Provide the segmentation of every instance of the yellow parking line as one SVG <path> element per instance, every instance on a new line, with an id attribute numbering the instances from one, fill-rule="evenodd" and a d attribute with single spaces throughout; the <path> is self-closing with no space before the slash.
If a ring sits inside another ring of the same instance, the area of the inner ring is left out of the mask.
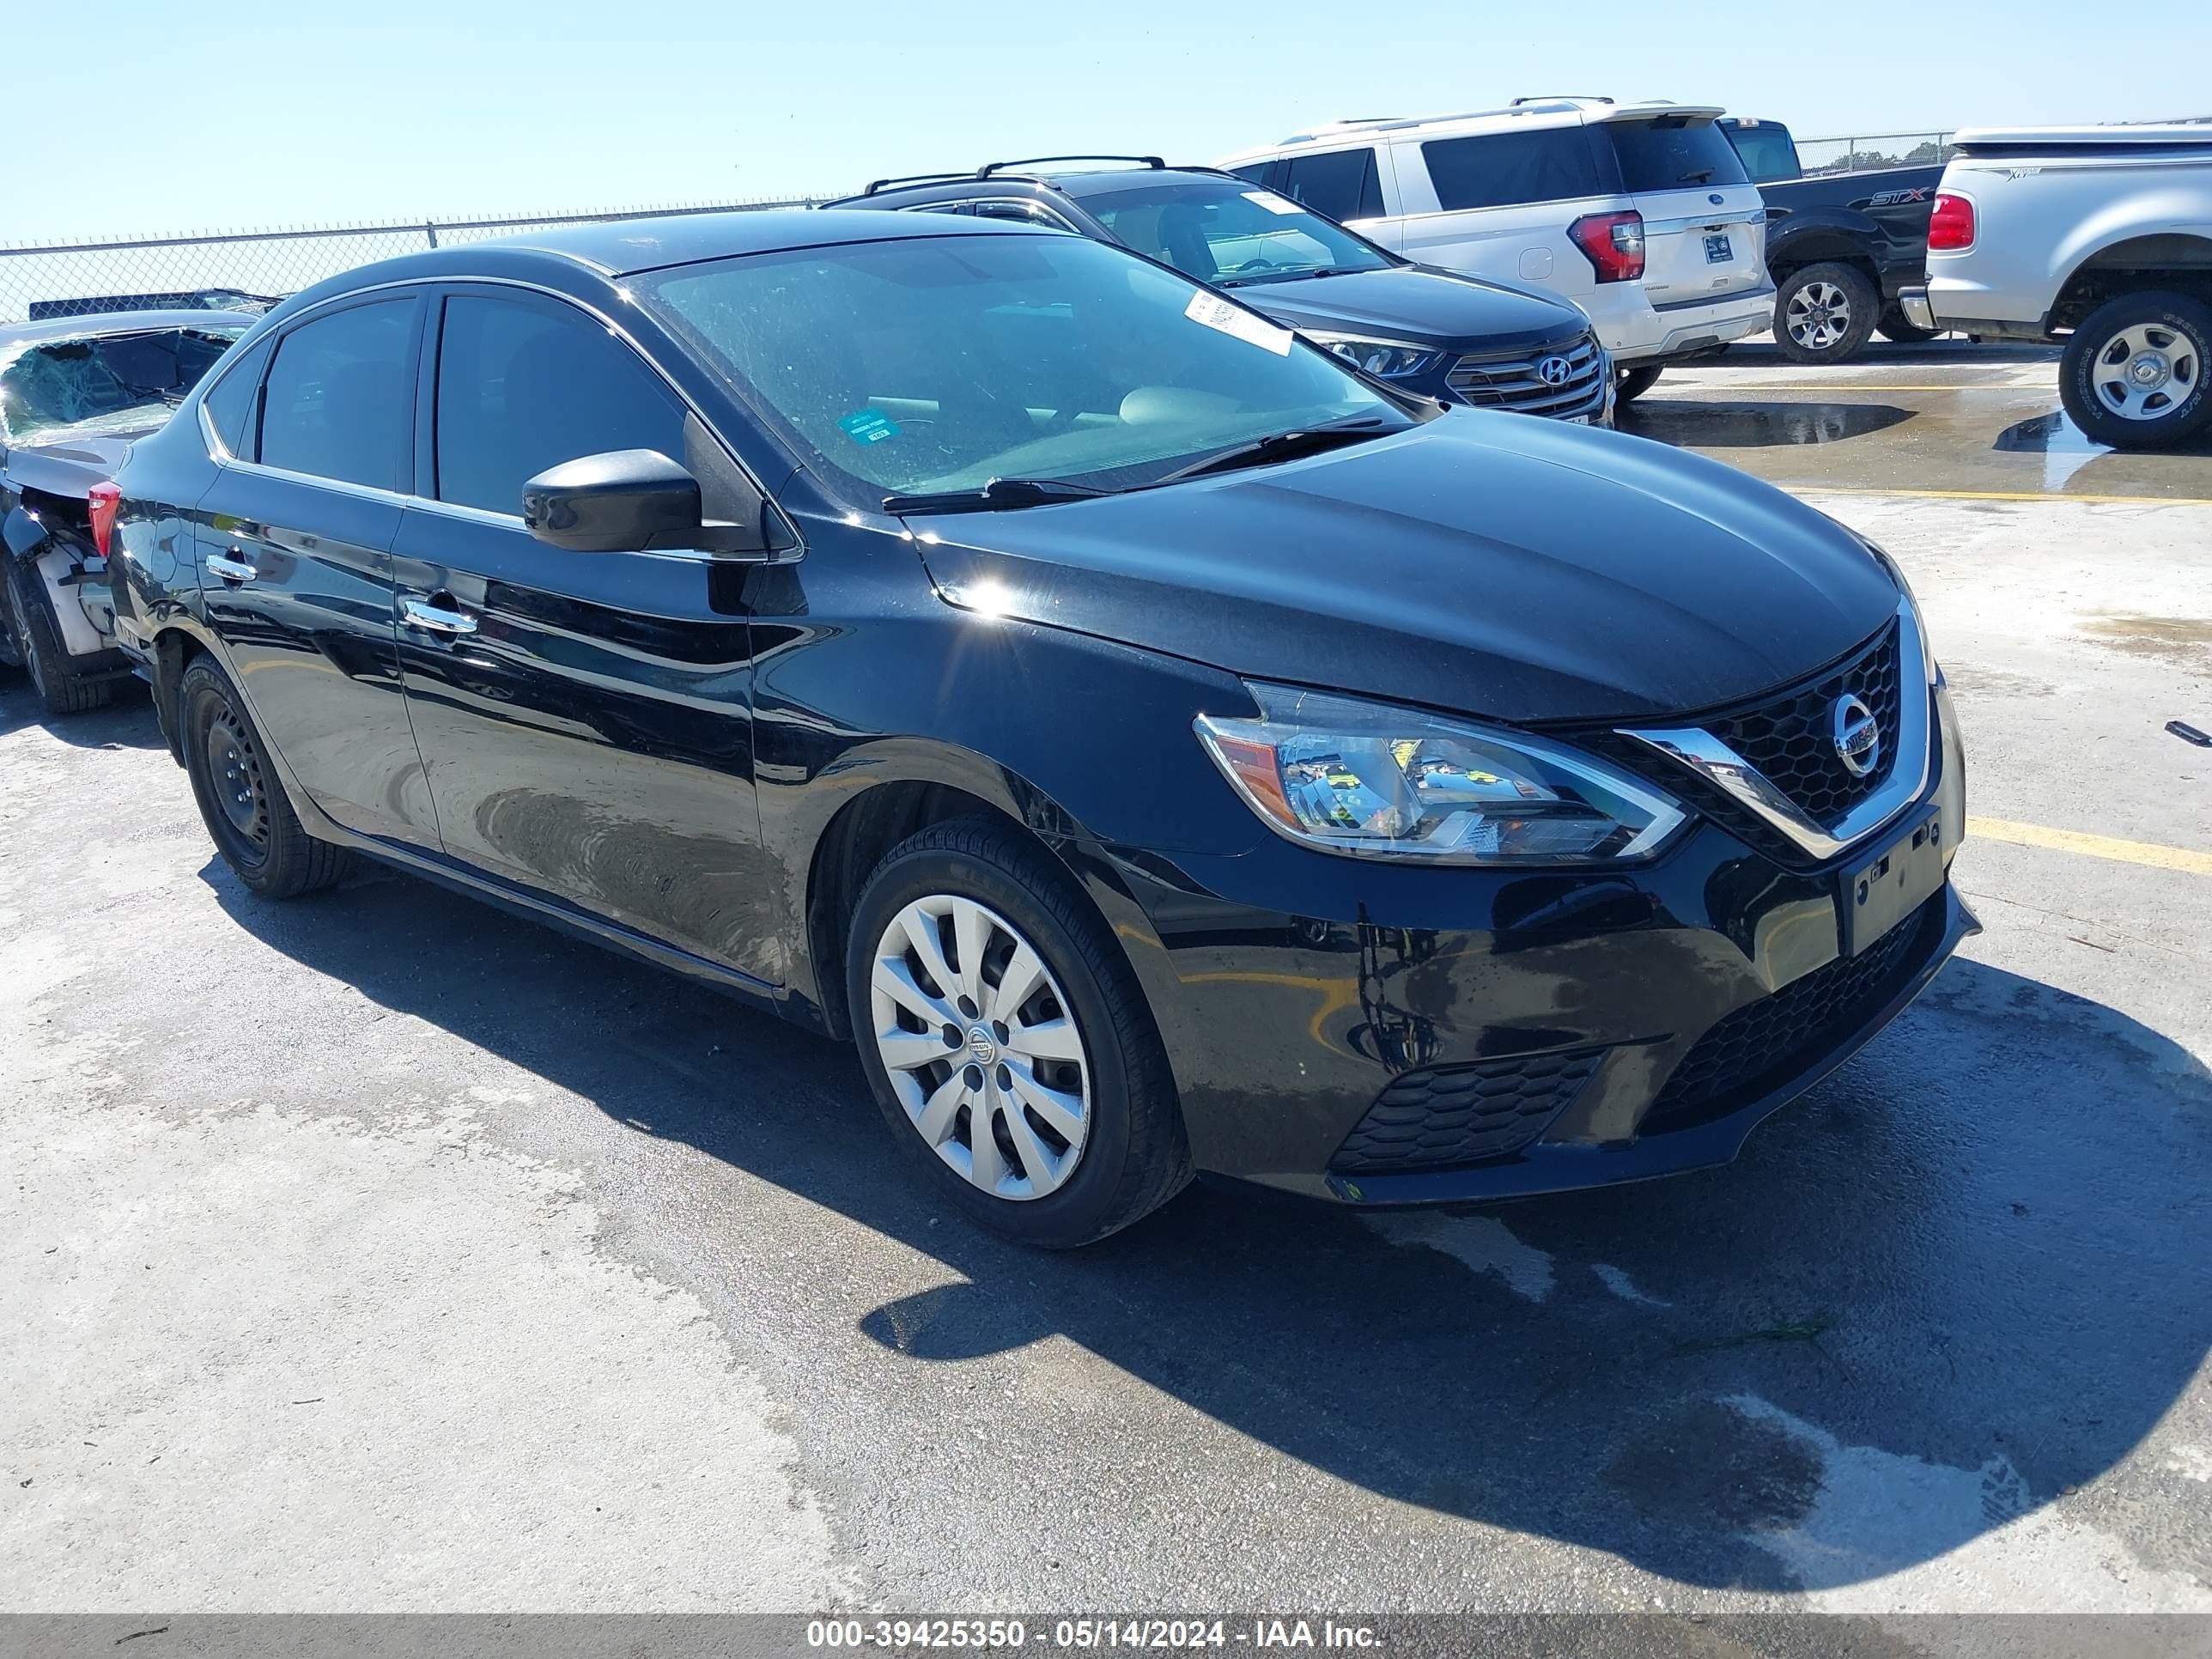
<path id="1" fill-rule="evenodd" d="M 1873 392 L 2002 392 L 2051 393 L 2051 388 L 2041 385 L 2010 384 L 1892 385 L 1839 380 L 1814 383 L 1799 383 L 1702 381 L 1675 383 L 1675 391 L 1723 391 L 1748 392 L 1771 391 Z"/>
<path id="2" fill-rule="evenodd" d="M 1816 482 L 1784 483 L 1779 486 L 1800 494 L 1996 501 L 2064 501 L 2087 504 L 2118 504 L 2192 507 L 2212 507 L 2212 498 L 2152 495 L 2076 493 L 2060 491 L 1988 491 L 1927 489 L 1832 485 Z"/>
<path id="3" fill-rule="evenodd" d="M 2036 825 L 1970 816 L 1966 821 L 1967 836 L 2067 852 L 2203 876 L 2212 876 L 2212 853 Z"/>

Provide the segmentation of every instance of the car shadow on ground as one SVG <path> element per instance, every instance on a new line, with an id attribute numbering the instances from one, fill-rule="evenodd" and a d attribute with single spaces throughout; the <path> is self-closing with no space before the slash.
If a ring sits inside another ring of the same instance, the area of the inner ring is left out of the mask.
<path id="1" fill-rule="evenodd" d="M 136 680 L 117 684 L 108 706 L 81 714 L 59 716 L 48 714 L 21 671 L 0 665 L 0 737 L 29 726 L 42 726 L 58 738 L 74 746 L 94 749 L 161 749 L 164 744 L 146 687 Z"/>
<path id="2" fill-rule="evenodd" d="M 274 949 L 577 1095 L 634 1132 L 685 1144 L 944 1262 L 959 1282 L 883 1302 L 817 1340 L 878 1346 L 933 1369 L 1060 1335 L 1242 1434 L 1390 1500 L 1604 1551 L 1686 1583 L 1769 1590 L 1846 1585 L 1933 1559 L 2114 1468 L 2194 1382 L 2212 1342 L 2206 1154 L 2212 1146 L 2212 1077 L 2177 1044 L 2113 1010 L 1991 967 L 1954 961 L 1917 1006 L 1838 1076 L 1767 1123 L 1733 1167 L 1648 1184 L 1468 1213 L 1351 1214 L 1194 1188 L 1149 1221 L 1085 1252 L 1050 1256 L 1010 1247 L 943 1211 L 900 1162 L 849 1052 L 685 982 L 404 876 L 376 872 L 301 905 L 264 903 L 212 861 L 204 874 L 230 916 Z M 708 1253 L 735 1275 L 792 1246 L 737 1227 Z"/>
<path id="3" fill-rule="evenodd" d="M 1876 434 L 1914 419 L 1916 411 L 1881 404 L 1732 400 L 1724 404 L 1706 400 L 1671 402 L 1661 392 L 1640 399 L 1616 417 L 1622 431 L 1682 446 L 1724 449 L 1826 445 Z"/>

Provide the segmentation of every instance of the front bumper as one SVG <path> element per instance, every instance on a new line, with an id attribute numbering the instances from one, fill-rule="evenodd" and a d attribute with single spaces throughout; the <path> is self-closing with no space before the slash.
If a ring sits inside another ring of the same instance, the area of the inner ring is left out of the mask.
<path id="1" fill-rule="evenodd" d="M 1916 802 L 1828 866 L 1790 866 L 1715 820 L 1702 822 L 1657 862 L 1631 872 L 1510 872 L 1408 868 L 1333 856 L 1273 839 L 1237 858 L 1127 859 L 1115 873 L 1161 948 L 1133 951 L 1178 1081 L 1194 1160 L 1202 1170 L 1358 1206 L 1470 1201 L 1601 1186 L 1728 1161 L 1760 1120 L 1846 1060 L 1914 999 L 1978 924 L 1948 880 L 1948 866 L 1965 822 L 1963 762 L 1946 696 L 1937 692 L 1936 764 Z M 1843 955 L 1838 874 L 1936 810 L 1942 824 L 1944 878 L 1937 891 L 1854 958 Z"/>

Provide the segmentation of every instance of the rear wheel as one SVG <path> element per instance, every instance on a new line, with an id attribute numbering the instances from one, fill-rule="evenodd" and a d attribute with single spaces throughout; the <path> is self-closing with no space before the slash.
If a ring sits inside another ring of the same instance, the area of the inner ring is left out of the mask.
<path id="1" fill-rule="evenodd" d="M 2095 310 L 2076 327 L 2061 357 L 2060 391 L 2067 414 L 2094 441 L 2118 447 L 2163 447 L 2185 440 L 2212 422 L 2212 395 L 2208 395 L 2207 374 L 2212 371 L 2212 306 L 2180 293 L 2153 290 L 2119 296 Z"/>
<path id="2" fill-rule="evenodd" d="M 1662 372 L 1662 365 L 1647 364 L 1625 368 L 1619 370 L 1614 395 L 1616 406 L 1632 402 L 1641 396 L 1657 382 Z"/>
<path id="3" fill-rule="evenodd" d="M 1773 334 L 1778 351 L 1791 361 L 1809 365 L 1846 362 L 1862 351 L 1874 327 L 1880 299 L 1873 283 L 1855 267 L 1838 262 L 1822 262 L 1794 271 L 1781 282 L 1777 295 Z"/>
<path id="4" fill-rule="evenodd" d="M 894 1137 L 937 1190 L 983 1224 L 1024 1243 L 1061 1249 L 1090 1243 L 1141 1218 L 1190 1179 L 1189 1158 L 1177 1102 L 1155 1024 L 1119 946 L 1061 870 L 1011 829 L 981 817 L 932 826 L 895 848 L 871 875 L 852 915 L 847 956 L 848 1006 L 864 1069 Z"/>
<path id="5" fill-rule="evenodd" d="M 33 565 L 0 553 L 7 566 L 4 595 L 0 594 L 15 651 L 47 714 L 56 716 L 75 714 L 107 705 L 113 687 L 108 678 L 80 678 L 72 666 L 51 612 L 45 586 Z"/>
<path id="6" fill-rule="evenodd" d="M 1917 343 L 1936 338 L 1943 331 L 1921 327 L 1910 322 L 1898 306 L 1892 304 L 1882 308 L 1877 321 L 1878 331 L 1887 340 L 1899 343 Z"/>
<path id="7" fill-rule="evenodd" d="M 331 886 L 351 868 L 349 851 L 309 836 L 284 793 L 263 743 L 227 677 L 212 659 L 202 655 L 185 669 L 179 690 L 186 768 L 204 821 L 226 862 L 249 889 L 266 898 L 290 898 Z"/>

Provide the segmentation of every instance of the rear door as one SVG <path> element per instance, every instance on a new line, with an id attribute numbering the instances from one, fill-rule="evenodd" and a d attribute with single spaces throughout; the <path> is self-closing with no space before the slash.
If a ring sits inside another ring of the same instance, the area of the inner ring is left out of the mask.
<path id="1" fill-rule="evenodd" d="M 314 313 L 276 337 L 273 354 L 257 349 L 210 392 L 210 403 L 229 454 L 193 514 L 204 609 L 258 726 L 315 805 L 339 823 L 363 834 L 436 848 L 438 834 L 400 688 L 393 632 L 391 548 L 411 482 L 411 451 L 422 299 L 416 293 L 386 290 Z"/>
<path id="2" fill-rule="evenodd" d="M 520 518 L 524 481 L 562 460 L 623 448 L 653 449 L 688 465 L 701 481 L 708 517 L 727 516 L 733 463 L 656 371 L 605 323 L 567 301 L 512 288 L 453 286 L 432 303 L 424 416 L 417 434 L 418 498 L 404 514 L 395 548 L 401 658 L 408 701 L 449 856 L 775 983 L 781 969 L 768 957 L 773 888 L 762 865 L 753 777 L 745 567 L 695 552 L 572 553 L 535 540 Z"/>
<path id="3" fill-rule="evenodd" d="M 1654 307 L 1662 307 L 1755 290 L 1769 283 L 1765 260 L 1765 204 L 1735 149 L 1711 115 L 1660 114 L 1599 120 L 1590 131 L 1609 146 L 1622 187 L 1644 221 L 1646 267 L 1643 287 Z"/>

